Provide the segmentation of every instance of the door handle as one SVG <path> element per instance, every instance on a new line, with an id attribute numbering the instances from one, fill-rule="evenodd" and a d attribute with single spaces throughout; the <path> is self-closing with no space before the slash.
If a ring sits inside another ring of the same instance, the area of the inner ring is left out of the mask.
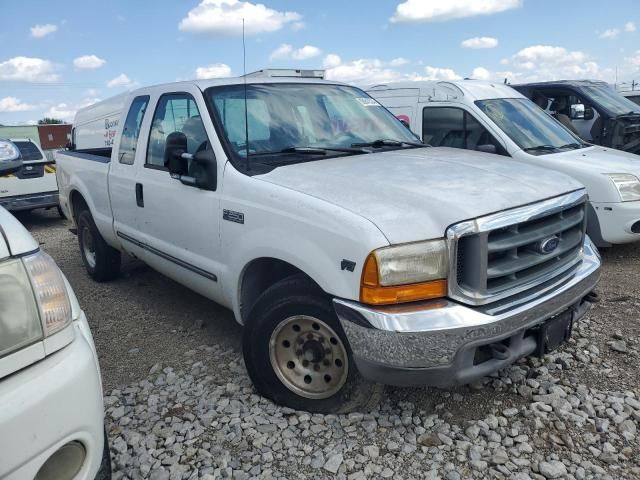
<path id="1" fill-rule="evenodd" d="M 136 183 L 135 187 L 136 199 L 136 203 L 138 207 L 144 207 L 143 189 L 143 185 L 140 183 Z"/>

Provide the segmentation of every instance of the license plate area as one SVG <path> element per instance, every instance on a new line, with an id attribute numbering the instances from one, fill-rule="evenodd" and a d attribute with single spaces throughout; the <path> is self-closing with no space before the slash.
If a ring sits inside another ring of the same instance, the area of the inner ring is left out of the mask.
<path id="1" fill-rule="evenodd" d="M 572 310 L 568 310 L 548 320 L 539 328 L 538 335 L 538 348 L 537 355 L 540 357 L 555 350 L 571 337 L 573 320 Z"/>

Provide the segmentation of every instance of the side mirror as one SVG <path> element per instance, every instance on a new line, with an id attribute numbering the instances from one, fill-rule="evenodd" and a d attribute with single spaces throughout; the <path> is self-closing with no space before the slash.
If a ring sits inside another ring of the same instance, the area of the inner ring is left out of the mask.
<path id="1" fill-rule="evenodd" d="M 589 106 L 585 106 L 584 115 L 583 119 L 586 120 L 591 120 L 594 118 L 595 114 L 593 107 Z"/>
<path id="2" fill-rule="evenodd" d="M 0 177 L 14 173 L 20 169 L 23 163 L 20 156 L 20 152 L 13 142 L 0 140 Z"/>
<path id="3" fill-rule="evenodd" d="M 477 145 L 476 150 L 482 152 L 486 153 L 495 154 L 497 153 L 497 149 L 495 145 L 491 144 L 484 144 L 480 145 Z"/>
<path id="4" fill-rule="evenodd" d="M 583 104 L 572 104 L 570 108 L 570 115 L 571 119 L 585 119 L 586 109 L 585 105 Z"/>
<path id="5" fill-rule="evenodd" d="M 212 149 L 209 148 L 195 153 L 192 158 L 192 171 L 196 186 L 203 189 L 215 191 L 217 187 L 217 164 L 215 155 Z"/>
<path id="6" fill-rule="evenodd" d="M 188 175 L 188 160 L 182 157 L 188 151 L 187 142 L 187 138 L 185 134 L 181 132 L 173 132 L 167 136 L 165 144 L 164 157 L 164 165 L 172 175 Z"/>

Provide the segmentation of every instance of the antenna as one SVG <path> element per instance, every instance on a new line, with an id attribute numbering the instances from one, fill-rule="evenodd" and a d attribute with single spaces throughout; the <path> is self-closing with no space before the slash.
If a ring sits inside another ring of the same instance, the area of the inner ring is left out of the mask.
<path id="1" fill-rule="evenodd" d="M 245 127 L 245 139 L 246 161 L 246 166 L 247 172 L 251 170 L 249 146 L 249 139 L 248 118 L 247 97 L 246 64 L 246 55 L 245 32 L 245 20 L 243 17 L 242 22 L 242 33 L 243 55 L 243 73 L 244 93 Z"/>

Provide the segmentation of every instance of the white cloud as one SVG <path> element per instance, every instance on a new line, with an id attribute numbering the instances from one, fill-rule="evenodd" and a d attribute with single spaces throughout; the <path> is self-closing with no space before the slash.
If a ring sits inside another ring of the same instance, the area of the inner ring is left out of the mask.
<path id="1" fill-rule="evenodd" d="M 15 97 L 9 96 L 8 97 L 0 98 L 0 112 L 7 113 L 18 112 L 31 111 L 37 108 L 35 105 L 24 103 L 19 99 Z"/>
<path id="2" fill-rule="evenodd" d="M 409 22 L 442 21 L 474 16 L 494 14 L 507 10 L 520 7 L 523 0 L 410 0 L 406 0 L 397 6 L 394 14 L 390 19 L 392 23 Z"/>
<path id="3" fill-rule="evenodd" d="M 107 87 L 112 88 L 118 87 L 131 88 L 137 85 L 137 82 L 132 81 L 127 75 L 123 73 L 114 78 L 107 82 Z"/>
<path id="4" fill-rule="evenodd" d="M 425 75 L 421 80 L 431 80 L 446 81 L 459 80 L 463 78 L 452 69 L 450 68 L 443 68 L 428 66 L 424 67 Z"/>
<path id="5" fill-rule="evenodd" d="M 456 72 L 449 68 L 441 68 L 429 66 L 424 68 L 424 74 L 416 72 L 401 72 L 392 67 L 406 65 L 409 61 L 401 57 L 386 61 L 378 59 L 358 59 L 348 62 L 343 62 L 339 55 L 330 54 L 324 57 L 323 65 L 328 79 L 363 85 L 401 81 L 430 80 L 453 80 L 462 78 Z"/>
<path id="6" fill-rule="evenodd" d="M 599 38 L 604 39 L 612 39 L 618 37 L 620 33 L 620 29 L 616 28 L 612 28 L 606 30 L 599 35 Z"/>
<path id="7" fill-rule="evenodd" d="M 471 74 L 471 78 L 473 78 L 479 80 L 487 80 L 491 79 L 492 75 L 490 71 L 487 69 L 483 67 L 475 67 Z"/>
<path id="8" fill-rule="evenodd" d="M 307 45 L 297 49 L 295 49 L 289 44 L 281 44 L 278 48 L 273 51 L 270 56 L 270 60 L 304 60 L 318 56 L 323 52 L 318 47 Z"/>
<path id="9" fill-rule="evenodd" d="M 629 33 L 637 31 L 636 30 L 636 26 L 634 22 L 627 22 L 624 26 L 624 31 Z"/>
<path id="10" fill-rule="evenodd" d="M 498 44 L 498 39 L 491 37 L 473 37 L 475 38 L 470 38 L 460 43 L 463 48 L 478 49 L 482 49 L 495 48 Z"/>
<path id="11" fill-rule="evenodd" d="M 242 33 L 242 21 L 245 20 L 245 34 L 252 35 L 278 31 L 288 24 L 292 25 L 295 30 L 304 26 L 301 22 L 302 16 L 296 12 L 280 11 L 269 8 L 262 4 L 238 0 L 202 0 L 199 5 L 188 12 L 187 16 L 180 21 L 179 30 L 201 34 L 224 35 L 238 35 Z"/>
<path id="12" fill-rule="evenodd" d="M 509 59 L 505 59 L 501 63 L 513 67 L 514 72 L 496 72 L 496 75 L 510 73 L 509 81 L 523 81 L 554 80 L 566 78 L 573 79 L 589 79 L 593 78 L 610 79 L 612 75 L 611 69 L 603 69 L 585 53 L 581 51 L 569 51 L 562 47 L 543 45 L 535 45 L 523 49 L 519 51 Z"/>
<path id="13" fill-rule="evenodd" d="M 77 109 L 65 103 L 59 103 L 59 104 L 52 106 L 44 112 L 44 117 L 54 118 L 66 121 L 72 121 L 76 113 Z"/>
<path id="14" fill-rule="evenodd" d="M 74 66 L 79 69 L 96 69 L 102 67 L 106 62 L 105 60 L 100 58 L 95 55 L 86 55 L 75 58 L 73 61 Z"/>
<path id="15" fill-rule="evenodd" d="M 323 61 L 323 68 L 328 69 L 336 67 L 341 64 L 341 59 L 338 55 L 334 54 L 330 54 L 326 55 Z"/>
<path id="16" fill-rule="evenodd" d="M 50 34 L 54 33 L 59 28 L 53 24 L 48 24 L 40 25 L 38 24 L 30 28 L 31 36 L 38 39 L 43 38 Z"/>
<path id="17" fill-rule="evenodd" d="M 219 78 L 230 77 L 232 74 L 230 66 L 226 64 L 222 63 L 217 63 L 206 66 L 198 67 L 196 70 L 196 79 L 206 79 Z"/>
<path id="18" fill-rule="evenodd" d="M 59 75 L 55 73 L 55 67 L 50 61 L 38 58 L 30 57 L 18 56 L 0 63 L 0 80 L 7 80 L 33 82 L 53 82 L 59 79 Z"/>

